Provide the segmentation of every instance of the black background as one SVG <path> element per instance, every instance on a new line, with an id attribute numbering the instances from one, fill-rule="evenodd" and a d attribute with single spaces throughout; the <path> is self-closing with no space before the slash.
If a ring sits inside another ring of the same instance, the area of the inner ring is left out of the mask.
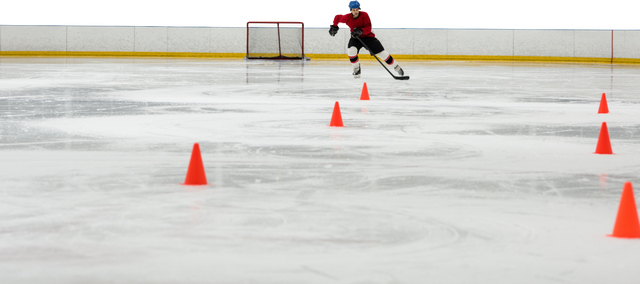
<path id="1" fill-rule="evenodd" d="M 309 25 L 328 25 L 332 13 L 345 10 L 345 1 L 285 1 L 194 1 L 152 2 L 44 2 L 6 2 L 0 10 L 0 22 L 45 22 L 68 23 L 160 23 L 183 24 L 241 24 L 248 18 L 261 19 L 305 19 Z M 636 13 L 637 9 L 630 6 L 616 6 L 609 2 L 593 2 L 587 6 L 588 1 L 577 2 L 493 1 L 394 1 L 364 0 L 364 8 L 371 11 L 376 25 L 464 26 L 536 26 L 559 27 L 639 27 L 640 22 Z"/>

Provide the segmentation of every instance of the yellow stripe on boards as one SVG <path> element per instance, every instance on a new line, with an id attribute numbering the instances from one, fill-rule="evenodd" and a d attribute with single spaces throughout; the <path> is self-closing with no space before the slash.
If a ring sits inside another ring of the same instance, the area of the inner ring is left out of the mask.
<path id="1" fill-rule="evenodd" d="M 178 52 L 108 52 L 76 51 L 0 51 L 0 56 L 41 57 L 157 57 L 198 58 L 243 58 L 247 55 L 244 53 L 200 53 Z M 584 57 L 555 57 L 533 56 L 493 56 L 471 55 L 410 55 L 398 54 L 392 56 L 399 60 L 438 61 L 507 61 L 530 62 L 568 62 L 591 63 L 612 63 L 612 58 Z M 317 59 L 328 60 L 335 59 L 348 60 L 347 54 L 304 54 L 311 59 Z M 640 59 L 632 58 L 614 58 L 613 63 L 618 64 L 640 64 Z M 374 60 L 374 58 L 365 53 L 360 55 L 360 60 Z"/>
<path id="2" fill-rule="evenodd" d="M 180 52 L 182 53 L 174 52 L 105 52 L 75 51 L 71 52 L 67 51 L 0 51 L 0 56 L 18 56 L 31 57 L 29 56 L 38 57 L 53 57 L 57 56 L 68 57 L 180 57 L 203 58 L 243 58 L 247 55 L 244 53 L 194 53 Z"/>

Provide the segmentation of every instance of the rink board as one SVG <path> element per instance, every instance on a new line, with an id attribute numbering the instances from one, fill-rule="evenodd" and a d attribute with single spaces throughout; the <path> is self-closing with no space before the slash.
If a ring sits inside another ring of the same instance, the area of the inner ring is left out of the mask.
<path id="1" fill-rule="evenodd" d="M 374 29 L 376 35 L 390 53 L 398 58 L 420 60 L 504 60 L 527 61 L 559 61 L 621 63 L 640 63 L 640 31 L 634 30 L 523 30 L 441 29 Z M 151 57 L 243 57 L 246 52 L 246 28 L 186 27 L 150 27 L 74 26 L 0 26 L 0 56 L 128 56 Z M 335 37 L 331 37 L 325 28 L 305 28 L 305 55 L 313 59 L 345 59 L 349 33 L 342 28 Z"/>

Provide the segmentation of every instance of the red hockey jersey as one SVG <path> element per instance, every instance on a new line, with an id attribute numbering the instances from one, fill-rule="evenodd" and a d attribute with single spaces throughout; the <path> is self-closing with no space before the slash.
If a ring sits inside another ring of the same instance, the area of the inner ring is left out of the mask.
<path id="1" fill-rule="evenodd" d="M 338 26 L 338 23 L 344 23 L 348 25 L 352 33 L 355 28 L 360 28 L 363 32 L 360 37 L 375 37 L 375 35 L 372 31 L 372 27 L 370 19 L 367 12 L 360 11 L 358 18 L 353 18 L 351 13 L 343 15 L 336 15 L 333 22 L 333 26 Z"/>

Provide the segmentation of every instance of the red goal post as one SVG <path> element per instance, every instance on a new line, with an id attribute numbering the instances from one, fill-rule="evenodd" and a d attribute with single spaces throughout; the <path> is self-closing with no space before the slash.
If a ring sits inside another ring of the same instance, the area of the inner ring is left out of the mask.
<path id="1" fill-rule="evenodd" d="M 304 22 L 266 21 L 249 21 L 246 28 L 247 32 L 246 59 L 264 59 L 287 60 L 310 60 L 305 56 L 304 49 Z"/>

